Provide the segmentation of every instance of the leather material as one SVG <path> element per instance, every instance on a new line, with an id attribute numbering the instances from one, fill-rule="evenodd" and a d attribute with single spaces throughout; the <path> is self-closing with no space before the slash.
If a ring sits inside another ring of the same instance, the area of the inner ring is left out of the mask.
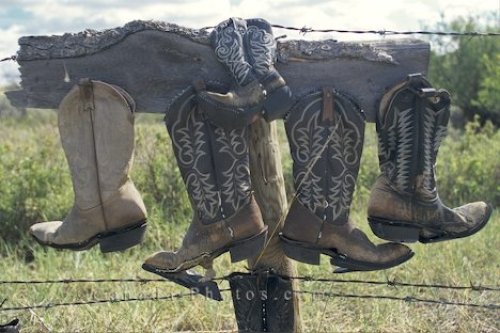
<path id="1" fill-rule="evenodd" d="M 342 225 L 338 225 L 327 223 L 313 214 L 305 207 L 297 201 L 294 201 L 287 216 L 282 233 L 286 238 L 306 244 L 312 248 L 332 250 L 339 254 L 355 260 L 382 266 L 389 263 L 398 261 L 399 258 L 410 258 L 412 254 L 411 249 L 404 245 L 393 242 L 389 243 L 375 244 L 368 238 L 364 232 L 359 229 L 349 220 Z"/>
<path id="2" fill-rule="evenodd" d="M 260 210 L 252 195 L 250 178 L 248 140 L 248 127 L 227 131 L 215 126 L 204 117 L 196 102 L 194 89 L 188 89 L 178 97 L 167 112 L 166 123 L 171 138 L 176 159 L 188 192 L 193 210 L 193 219 L 178 251 L 160 251 L 147 258 L 144 265 L 166 272 L 179 272 L 198 265 L 209 268 L 213 259 L 236 246 L 259 235 L 265 236 L 267 229 L 263 222 Z M 248 257 L 256 254 L 243 252 Z"/>
<path id="3" fill-rule="evenodd" d="M 200 108 L 210 122 L 216 126 L 229 131 L 233 129 L 237 129 L 245 127 L 252 123 L 257 119 L 261 112 L 263 100 L 265 96 L 262 85 L 256 81 L 252 81 L 247 85 L 236 90 L 225 93 L 220 93 L 212 91 L 207 91 L 203 81 L 198 80 L 194 85 L 197 91 L 197 102 Z"/>
<path id="4" fill-rule="evenodd" d="M 229 279 L 231 290 L 235 314 L 239 332 L 296 332 L 295 322 L 296 323 L 293 298 L 294 294 L 292 283 L 290 279 L 274 275 L 267 272 L 256 272 L 250 274 L 236 273 L 231 275 Z"/>
<path id="5" fill-rule="evenodd" d="M 21 325 L 19 319 L 16 318 L 5 324 L 0 324 L 0 333 L 19 333 L 21 329 Z"/>
<path id="6" fill-rule="evenodd" d="M 245 86 L 251 82 L 256 80 L 252 67 L 246 57 L 243 40 L 247 30 L 247 24 L 245 20 L 236 18 L 234 17 L 220 23 L 215 27 L 210 36 L 212 47 L 219 62 L 225 65 L 238 86 Z"/>
<path id="7" fill-rule="evenodd" d="M 342 224 L 347 223 L 351 201 L 354 190 L 362 152 L 364 132 L 364 119 L 361 111 L 352 100 L 332 89 L 314 92 L 302 98 L 291 111 L 285 122 L 285 126 L 293 161 L 293 173 L 297 196 L 297 200 L 320 219 L 333 224 Z"/>
<path id="8" fill-rule="evenodd" d="M 381 101 L 377 117 L 377 131 L 379 139 L 379 158 L 381 173 L 372 189 L 368 210 L 369 218 L 380 224 L 389 223 L 396 223 L 420 228 L 420 242 L 426 242 L 464 237 L 476 232 L 485 225 L 491 213 L 491 208 L 485 202 L 476 202 L 452 209 L 445 206 L 439 198 L 435 178 L 435 165 L 439 148 L 447 132 L 447 127 L 450 115 L 450 94 L 443 90 L 435 90 L 421 74 L 412 74 L 404 81 L 396 85 L 385 94 Z"/>
<path id="9" fill-rule="evenodd" d="M 268 121 L 276 120 L 283 117 L 290 109 L 295 101 L 289 88 L 284 80 L 274 66 L 277 58 L 277 44 L 273 34 L 271 25 L 268 21 L 258 18 L 246 20 L 247 24 L 247 30 L 244 37 L 246 54 L 248 61 L 251 65 L 256 77 L 263 87 L 266 92 L 266 99 L 263 105 L 263 117 Z"/>
<path id="10" fill-rule="evenodd" d="M 364 126 L 364 118 L 361 111 L 351 99 L 331 88 L 325 88 L 303 97 L 292 109 L 285 121 L 285 125 L 293 161 L 293 172 L 296 195 L 285 221 L 282 236 L 291 241 L 299 242 L 308 247 L 322 252 L 326 249 L 355 260 L 383 267 L 403 257 L 406 261 L 413 254 L 408 247 L 394 243 L 389 243 L 378 245 L 373 244 L 363 232 L 355 227 L 349 220 L 349 212 L 359 167 L 363 144 Z"/>
<path id="11" fill-rule="evenodd" d="M 170 272 L 177 272 L 189 269 L 197 265 L 201 265 L 209 268 L 213 259 L 223 253 L 238 242 L 262 233 L 266 231 L 259 208 L 252 196 L 250 203 L 238 211 L 236 215 L 216 223 L 203 224 L 195 215 L 183 240 L 181 247 L 176 251 L 160 251 L 155 253 L 145 260 L 145 264 Z"/>
<path id="12" fill-rule="evenodd" d="M 195 213 L 202 223 L 209 224 L 235 215 L 238 210 L 248 204 L 251 198 L 251 186 L 248 150 L 248 127 L 227 131 L 215 126 L 205 119 L 204 115 L 199 109 L 196 102 L 194 90 L 189 88 L 175 101 L 167 112 L 166 125 L 171 137 L 173 148 L 181 174 L 186 185 Z"/>
<path id="13" fill-rule="evenodd" d="M 63 221 L 37 223 L 30 228 L 30 233 L 43 244 L 52 245 L 74 244 L 81 243 L 103 232 L 107 232 L 143 223 L 147 216 L 146 209 L 139 193 L 130 179 L 129 174 L 133 159 L 134 143 L 134 130 L 133 125 L 134 117 L 133 100 L 126 92 L 103 82 L 86 80 L 75 86 L 61 102 L 58 115 L 59 127 L 62 144 L 71 173 L 75 198 L 74 205 L 69 214 Z"/>
<path id="14" fill-rule="evenodd" d="M 377 119 L 377 131 L 379 138 L 379 158 L 381 170 L 396 188 L 398 192 L 421 196 L 431 199 L 435 198 L 437 194 L 435 186 L 434 171 L 438 150 L 447 132 L 447 127 L 450 115 L 450 94 L 443 90 L 436 91 L 425 78 L 419 75 L 413 75 L 387 93 L 380 106 Z"/>
<path id="15" fill-rule="evenodd" d="M 227 129 L 242 127 L 252 123 L 260 113 L 269 121 L 283 117 L 290 108 L 294 102 L 291 91 L 277 71 L 274 66 L 276 59 L 276 42 L 273 36 L 271 26 L 267 21 L 260 19 L 241 20 L 234 17 L 219 24 L 211 34 L 211 43 L 218 60 L 226 66 L 235 82 L 231 90 L 224 93 L 219 93 L 203 89 L 198 92 L 198 98 L 201 109 L 205 111 L 209 120 L 218 126 Z"/>

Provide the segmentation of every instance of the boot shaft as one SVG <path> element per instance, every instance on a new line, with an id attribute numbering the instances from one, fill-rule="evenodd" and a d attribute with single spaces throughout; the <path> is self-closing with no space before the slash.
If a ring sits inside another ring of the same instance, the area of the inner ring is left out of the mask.
<path id="1" fill-rule="evenodd" d="M 62 144 L 68 163 L 72 177 L 76 206 L 82 209 L 87 209 L 99 205 L 115 194 L 126 182 L 133 161 L 134 141 L 134 107 L 131 97 L 124 91 L 103 82 L 86 80 L 74 87 L 65 97 L 59 106 L 58 123 Z"/>
<path id="2" fill-rule="evenodd" d="M 438 150 L 446 134 L 449 115 L 450 98 L 449 93 L 443 90 L 435 90 L 425 78 L 419 74 L 409 76 L 407 80 L 397 85 L 382 98 L 377 116 L 377 132 L 379 140 L 379 161 L 381 171 L 391 182 L 397 191 L 404 194 L 421 196 L 423 198 L 433 199 L 437 197 L 435 178 L 435 166 Z"/>
<path id="3" fill-rule="evenodd" d="M 218 60 L 227 67 L 231 75 L 239 86 L 245 86 L 255 80 L 251 65 L 245 55 L 244 44 L 243 40 L 247 29 L 246 21 L 241 19 L 234 18 L 230 18 L 215 27 L 211 34 L 211 43 Z"/>
<path id="4" fill-rule="evenodd" d="M 271 71 L 275 71 L 273 64 L 276 62 L 276 54 L 277 46 L 273 34 L 271 25 L 266 21 L 262 19 L 246 19 L 247 29 L 244 38 L 245 52 L 247 59 L 258 79 L 261 81 L 269 75 Z"/>
<path id="5" fill-rule="evenodd" d="M 194 209 L 201 223 L 207 224 L 231 217 L 250 202 L 251 194 L 251 189 L 248 150 L 248 127 L 230 130 L 223 130 L 205 119 L 204 114 L 198 109 L 194 89 L 188 89 L 175 101 L 167 112 L 166 125 L 172 140 L 174 153 Z"/>
<path id="6" fill-rule="evenodd" d="M 286 119 L 285 126 L 293 161 L 293 171 L 297 200 L 320 219 L 325 222 L 335 224 L 343 224 L 347 223 L 351 203 L 359 167 L 363 144 L 364 130 L 364 119 L 360 110 L 353 101 L 346 96 L 332 89 L 326 88 L 303 97 L 295 106 Z"/>

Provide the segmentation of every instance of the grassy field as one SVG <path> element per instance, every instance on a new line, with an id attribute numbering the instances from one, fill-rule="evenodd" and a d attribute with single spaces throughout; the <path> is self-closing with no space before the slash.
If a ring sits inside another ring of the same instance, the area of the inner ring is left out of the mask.
<path id="1" fill-rule="evenodd" d="M 158 249 L 172 249 L 179 245 L 190 218 L 190 211 L 183 185 L 178 173 L 161 117 L 139 116 L 136 128 L 136 159 L 132 177 L 143 194 L 151 218 L 145 243 L 126 252 L 103 255 L 96 248 L 86 252 L 72 252 L 47 249 L 33 243 L 27 236 L 27 227 L 34 222 L 62 218 L 71 206 L 73 198 L 70 177 L 59 141 L 55 113 L 39 112 L 22 119 L 0 117 L 0 280 L 128 278 L 155 278 L 140 268 L 144 258 Z M 0 312 L 0 324 L 16 316 L 20 318 L 25 332 L 155 332 L 178 331 L 235 331 L 236 327 L 230 295 L 226 293 L 224 302 L 216 302 L 197 297 L 175 300 L 119 303 L 62 307 L 24 311 Z M 307 332 L 500 332 L 500 310 L 394 301 L 339 298 L 314 298 L 304 294 L 301 304 L 303 330 Z M 395 279 L 401 282 L 496 286 L 500 285 L 500 260 L 498 254 L 500 247 L 500 214 L 494 212 L 491 221 L 480 233 L 466 239 L 430 245 L 414 244 L 410 246 L 417 253 L 412 260 L 402 266 L 385 271 L 365 273 L 354 273 L 334 277 L 385 281 Z M 497 207 L 500 203 L 500 133 L 490 128 L 480 130 L 472 124 L 466 132 L 452 132 L 441 151 L 438 163 L 440 192 L 444 202 L 454 205 L 480 199 L 487 200 Z M 0 303 L 6 298 L 3 308 L 39 304 L 118 298 L 161 296 L 186 291 L 170 282 L 153 282 L 144 284 L 128 283 L 29 285 L 0 284 Z M 433 289 L 304 282 L 300 286 L 302 290 L 325 291 L 347 294 L 409 296 L 430 299 L 483 304 L 500 304 L 499 292 L 466 290 L 456 291 Z M 373 126 L 368 126 L 364 155 L 352 215 L 357 224 L 367 232 L 366 205 L 370 186 L 377 175 L 376 142 Z M 327 261 L 318 267 L 299 265 L 299 274 L 319 277 L 333 277 Z M 245 263 L 231 266 L 228 255 L 224 255 L 215 262 L 218 275 L 245 269 Z M 291 192 L 290 173 L 291 165 L 286 145 L 283 141 L 284 168 L 287 175 L 287 189 Z"/>

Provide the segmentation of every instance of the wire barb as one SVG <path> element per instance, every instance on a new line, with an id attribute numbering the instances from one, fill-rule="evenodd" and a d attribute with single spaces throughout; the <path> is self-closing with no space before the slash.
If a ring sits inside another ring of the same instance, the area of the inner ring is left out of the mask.
<path id="1" fill-rule="evenodd" d="M 1 59 L 0 58 L 0 62 L 9 61 L 9 60 L 14 61 L 18 60 L 17 59 L 17 56 L 16 55 L 12 55 L 12 56 Z"/>

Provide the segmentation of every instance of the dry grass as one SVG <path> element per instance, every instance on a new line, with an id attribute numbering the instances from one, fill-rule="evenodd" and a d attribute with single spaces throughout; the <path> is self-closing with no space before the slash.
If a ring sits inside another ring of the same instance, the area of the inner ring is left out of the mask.
<path id="1" fill-rule="evenodd" d="M 143 259 L 161 247 L 170 249 L 179 244 L 189 219 L 189 208 L 178 178 L 163 175 L 164 169 L 174 169 L 163 127 L 156 120 L 139 122 L 138 131 L 138 145 L 134 178 L 143 192 L 150 211 L 150 222 L 146 243 L 123 253 L 102 255 L 97 249 L 79 253 L 42 248 L 26 237 L 24 224 L 17 224 L 23 230 L 9 229 L 22 235 L 14 240 L 2 231 L 0 239 L 0 280 L 47 279 L 154 277 L 140 268 Z M 28 311 L 0 312 L 0 324 L 17 315 L 21 320 L 24 332 L 131 332 L 204 331 L 236 331 L 231 299 L 226 293 L 224 302 L 211 301 L 198 297 L 177 300 L 137 302 L 61 307 Z M 398 301 L 331 298 L 314 298 L 304 295 L 301 304 L 303 327 L 305 332 L 500 332 L 500 311 L 465 307 L 408 303 Z M 381 272 L 357 273 L 334 277 L 374 280 L 394 279 L 406 282 L 463 285 L 470 284 L 496 286 L 500 284 L 500 261 L 498 257 L 500 225 L 500 216 L 495 212 L 487 227 L 478 234 L 466 239 L 430 245 L 415 244 L 411 246 L 417 254 L 413 259 L 400 267 Z M 0 284 L 0 301 L 6 299 L 3 307 L 129 297 L 161 296 L 186 291 L 170 282 L 155 282 L 144 284 L 125 283 L 37 285 L 12 285 Z M 14 124 L 2 125 L 0 149 L 5 154 L 0 163 L 7 163 L 12 154 L 35 159 L 40 152 L 39 146 L 49 146 L 51 160 L 47 167 L 57 162 L 60 170 L 66 170 L 58 142 L 54 119 L 49 119 L 18 127 Z M 458 291 L 412 288 L 305 282 L 300 285 L 303 290 L 328 291 L 340 293 L 406 296 L 485 304 L 500 304 L 499 292 L 477 291 Z M 37 201 L 26 192 L 24 199 L 32 205 L 28 211 L 33 218 L 56 218 L 71 205 L 71 189 L 54 187 L 57 192 Z M 366 190 L 360 189 L 352 215 L 357 224 L 368 232 L 366 221 Z M 320 277 L 333 277 L 328 263 L 326 259 L 319 267 L 299 265 L 299 274 Z M 244 263 L 231 266 L 228 255 L 224 255 L 216 261 L 217 274 L 224 275 L 233 270 L 244 270 Z M 0 223 L 6 228 L 12 226 L 13 222 L 0 215 Z M 67 171 L 62 180 L 52 180 L 67 187 Z M 373 137 L 368 142 L 367 151 L 374 151 Z M 165 158 L 150 162 L 158 158 L 157 154 L 165 154 Z M 4 175 L 2 187 L 10 180 Z M 289 168 L 290 162 L 285 160 L 284 167 Z M 221 287 L 226 289 L 227 283 L 223 282 Z M 33 223 L 28 219 L 22 223 Z"/>

